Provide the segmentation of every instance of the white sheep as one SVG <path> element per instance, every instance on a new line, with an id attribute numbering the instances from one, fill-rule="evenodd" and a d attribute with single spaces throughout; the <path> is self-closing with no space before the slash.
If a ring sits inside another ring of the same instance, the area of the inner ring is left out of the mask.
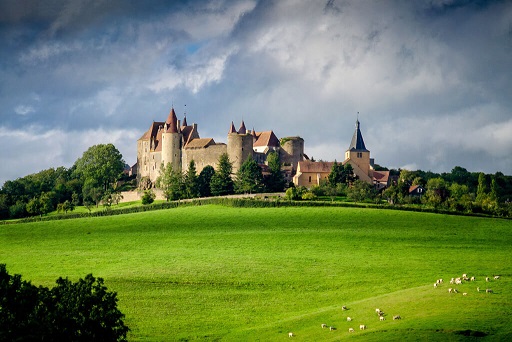
<path id="1" fill-rule="evenodd" d="M 476 279 L 473 275 L 470 279 L 470 281 L 475 281 Z"/>
<path id="2" fill-rule="evenodd" d="M 323 328 L 326 328 L 327 327 L 326 324 L 321 324 L 322 329 Z"/>
<path id="3" fill-rule="evenodd" d="M 458 293 L 458 290 L 457 289 L 453 289 L 453 293 Z"/>
<path id="4" fill-rule="evenodd" d="M 477 292 L 480 292 L 480 288 L 478 286 L 477 288 Z"/>
<path id="5" fill-rule="evenodd" d="M 375 308 L 375 311 L 378 315 L 381 311 L 381 310 L 377 308 L 376 310 Z"/>
<path id="6" fill-rule="evenodd" d="M 352 328 L 350 328 L 348 329 L 349 333 L 353 333 L 354 331 L 354 329 Z"/>
<path id="7" fill-rule="evenodd" d="M 350 322 L 351 320 L 352 322 L 352 318 L 351 317 L 347 317 L 347 319 L 346 320 Z"/>
<path id="8" fill-rule="evenodd" d="M 291 332 L 289 332 L 288 335 L 289 337 L 293 337 L 295 335 Z"/>
<path id="9" fill-rule="evenodd" d="M 467 293 L 465 292 L 464 291 L 463 296 L 467 296 Z"/>
<path id="10" fill-rule="evenodd" d="M 385 319 L 385 317 L 384 316 L 380 316 L 380 321 L 384 321 Z"/>
<path id="11" fill-rule="evenodd" d="M 360 330 L 365 330 L 367 328 L 366 325 L 362 324 L 360 326 Z"/>
<path id="12" fill-rule="evenodd" d="M 486 289 L 486 293 L 493 293 L 493 290 L 491 289 Z"/>
<path id="13" fill-rule="evenodd" d="M 329 330 L 332 331 L 336 330 L 336 328 L 332 326 L 330 326 Z"/>
<path id="14" fill-rule="evenodd" d="M 467 278 L 467 274 L 463 274 L 462 277 L 463 278 Z"/>
<path id="15" fill-rule="evenodd" d="M 489 277 L 486 277 L 485 281 L 486 279 L 486 282 L 489 282 L 490 278 L 489 280 Z"/>
<path id="16" fill-rule="evenodd" d="M 344 311 L 348 309 L 347 308 L 346 306 L 342 306 L 342 310 Z"/>
<path id="17" fill-rule="evenodd" d="M 437 288 L 438 284 L 439 283 L 434 283 L 434 288 Z"/>
<path id="18" fill-rule="evenodd" d="M 394 317 L 393 315 L 393 320 L 400 320 L 401 318 L 401 316 L 399 315 L 395 315 Z"/>
<path id="19" fill-rule="evenodd" d="M 452 293 L 453 289 L 451 288 L 449 288 L 448 291 L 450 293 Z"/>
<path id="20" fill-rule="evenodd" d="M 497 280 L 501 277 L 498 275 L 497 275 L 493 277 L 495 278 L 493 279 Z"/>

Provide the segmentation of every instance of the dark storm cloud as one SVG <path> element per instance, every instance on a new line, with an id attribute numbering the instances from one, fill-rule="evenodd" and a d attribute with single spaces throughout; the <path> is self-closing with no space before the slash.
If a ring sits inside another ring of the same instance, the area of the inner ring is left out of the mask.
<path id="1" fill-rule="evenodd" d="M 129 164 L 134 162 L 136 140 L 153 120 L 164 120 L 173 104 L 181 119 L 187 107 L 187 120 L 198 123 L 200 135 L 223 141 L 231 121 L 238 125 L 243 118 L 248 127 L 263 130 L 273 129 L 278 136 L 301 135 L 306 141 L 306 153 L 318 159 L 341 160 L 350 140 L 358 111 L 367 146 L 379 164 L 394 167 L 406 166 L 436 171 L 449 171 L 455 164 L 477 171 L 512 173 L 512 137 L 512 84 L 509 73 L 512 68 L 512 7 L 510 1 L 316 1 L 147 1 L 111 1 L 4 1 L 0 3 L 0 104 L 0 142 L 4 146 L 0 158 L 10 161 L 2 166 L 0 183 L 50 166 L 71 165 L 89 145 L 102 142 L 115 142 Z M 47 149 L 46 160 L 31 159 L 30 150 Z M 6 151 L 16 151 L 17 161 Z"/>

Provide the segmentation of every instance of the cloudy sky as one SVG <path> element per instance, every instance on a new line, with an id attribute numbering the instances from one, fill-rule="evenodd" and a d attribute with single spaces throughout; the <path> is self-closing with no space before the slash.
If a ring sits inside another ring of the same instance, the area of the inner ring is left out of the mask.
<path id="1" fill-rule="evenodd" d="M 111 142 L 120 150 L 129 165 L 136 162 L 136 141 L 153 121 L 164 121 L 172 105 L 181 120 L 186 111 L 188 123 L 197 122 L 200 135 L 224 142 L 232 120 L 238 128 L 242 118 L 250 129 L 274 131 L 278 137 L 299 135 L 305 139 L 305 153 L 317 159 L 341 161 L 349 145 L 358 113 L 366 145 L 378 164 L 389 167 L 449 172 L 454 166 L 462 166 L 470 171 L 501 172 L 512 176 L 512 1 L 427 0 L 421 1 L 298 0 L 126 1 L 122 0 L 74 1 L 47 0 L 43 1 L 5 0 L 0 2 L 0 183 L 51 167 L 70 166 L 92 145 Z"/>

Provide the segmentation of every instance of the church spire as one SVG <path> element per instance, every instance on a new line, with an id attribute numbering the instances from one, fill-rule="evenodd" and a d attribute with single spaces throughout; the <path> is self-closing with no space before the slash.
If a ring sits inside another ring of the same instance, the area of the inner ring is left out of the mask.
<path id="1" fill-rule="evenodd" d="M 242 119 L 241 125 L 238 131 L 238 134 L 246 134 L 247 132 L 245 124 L 243 120 Z"/>
<path id="2" fill-rule="evenodd" d="M 355 131 L 352 138 L 351 143 L 348 149 L 348 150 L 367 151 L 368 151 L 365 146 L 365 145 L 360 128 L 360 123 L 358 119 L 359 118 L 357 118 L 355 126 Z"/>

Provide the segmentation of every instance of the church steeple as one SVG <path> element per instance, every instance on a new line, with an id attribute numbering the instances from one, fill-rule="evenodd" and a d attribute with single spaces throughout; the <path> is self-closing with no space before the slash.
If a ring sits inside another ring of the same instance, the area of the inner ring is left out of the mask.
<path id="1" fill-rule="evenodd" d="M 365 145 L 360 128 L 360 123 L 358 119 L 356 121 L 355 127 L 355 131 L 352 138 L 351 143 L 348 149 L 349 150 L 354 150 L 364 152 L 370 152 L 366 149 Z"/>

